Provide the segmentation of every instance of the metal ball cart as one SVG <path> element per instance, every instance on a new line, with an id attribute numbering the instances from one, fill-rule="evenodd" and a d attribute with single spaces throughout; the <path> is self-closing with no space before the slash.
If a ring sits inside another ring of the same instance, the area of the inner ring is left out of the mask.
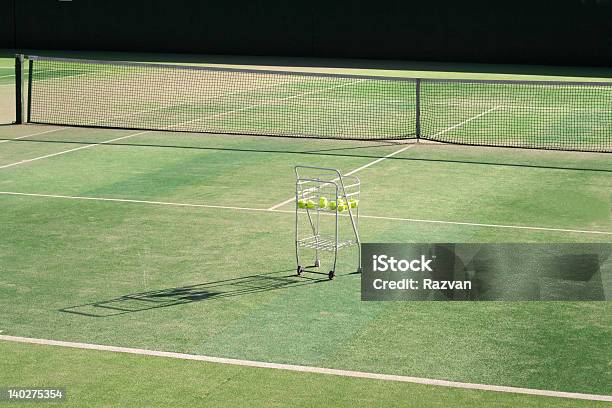
<path id="1" fill-rule="evenodd" d="M 311 272 L 306 269 L 321 266 L 319 255 L 320 251 L 332 252 L 334 256 L 333 266 L 327 275 L 330 280 L 335 277 L 337 260 L 339 251 L 356 245 L 358 249 L 357 272 L 361 272 L 361 253 L 359 233 L 360 182 L 359 178 L 349 175 L 342 175 L 338 169 L 307 166 L 295 166 L 296 181 L 295 194 L 295 236 L 297 271 L 297 275 L 301 276 L 304 272 Z M 300 251 L 306 248 L 315 249 L 315 259 L 312 266 L 305 267 L 300 256 Z M 340 224 L 344 222 L 349 222 L 353 234 L 347 239 L 340 239 Z M 327 227 L 328 231 L 324 231 L 323 217 L 334 217 L 333 223 Z M 303 217 L 307 219 L 306 228 L 299 229 Z"/>

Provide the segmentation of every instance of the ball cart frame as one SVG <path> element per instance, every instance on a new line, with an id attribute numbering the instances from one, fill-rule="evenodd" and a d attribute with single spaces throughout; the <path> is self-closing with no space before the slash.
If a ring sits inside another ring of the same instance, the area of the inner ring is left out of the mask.
<path id="1" fill-rule="evenodd" d="M 327 275 L 330 280 L 335 277 L 338 252 L 343 249 L 356 245 L 358 249 L 357 272 L 361 272 L 361 243 L 359 235 L 360 179 L 354 176 L 342 175 L 339 170 L 332 168 L 305 166 L 294 167 L 296 177 L 295 192 L 295 242 L 297 269 L 297 275 L 301 276 L 304 272 L 313 272 L 306 269 L 320 266 L 319 252 L 324 251 L 332 252 L 334 256 L 333 266 Z M 300 255 L 301 250 L 305 248 L 315 249 L 315 259 L 312 266 L 305 267 Z M 349 220 L 354 235 L 347 239 L 341 239 L 339 230 L 341 220 Z M 333 231 L 321 231 L 321 217 L 330 216 L 335 217 Z M 303 216 L 307 218 L 309 227 L 304 231 L 300 231 L 300 220 Z"/>

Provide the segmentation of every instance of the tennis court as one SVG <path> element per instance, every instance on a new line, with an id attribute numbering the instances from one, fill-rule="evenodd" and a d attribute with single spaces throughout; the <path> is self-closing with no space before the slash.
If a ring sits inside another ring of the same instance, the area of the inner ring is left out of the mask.
<path id="1" fill-rule="evenodd" d="M 135 348 L 256 361 L 585 394 L 610 395 L 609 365 L 612 312 L 609 302 L 361 302 L 352 252 L 341 253 L 336 280 L 317 275 L 295 276 L 294 215 L 295 164 L 337 168 L 361 178 L 361 238 L 363 242 L 609 242 L 612 238 L 612 162 L 606 153 L 481 147 L 438 143 L 434 140 L 481 145 L 487 134 L 501 145 L 538 144 L 602 151 L 611 149 L 612 86 L 592 85 L 576 99 L 573 87 L 558 84 L 538 94 L 539 85 L 508 89 L 506 84 L 440 82 L 421 83 L 422 132 L 434 141 L 399 138 L 415 134 L 416 103 L 402 95 L 415 92 L 416 82 L 337 77 L 279 76 L 272 73 L 260 82 L 240 77 L 237 82 L 250 85 L 236 98 L 216 78 L 193 82 L 213 91 L 214 103 L 190 100 L 194 87 L 179 88 L 156 70 L 135 81 L 108 74 L 108 80 L 91 81 L 88 70 L 72 66 L 50 67 L 33 77 L 31 121 L 55 124 L 0 125 L 0 223 L 4 232 L 0 245 L 0 334 Z M 396 399 L 414 394 L 433 405 L 453 397 L 467 405 L 595 406 L 601 402 L 459 390 L 401 383 L 386 391 Z M 241 372 L 217 374 L 243 381 L 271 381 L 299 393 L 286 382 L 303 381 L 306 389 L 331 380 L 240 367 Z M 153 87 L 170 99 L 100 97 L 128 92 L 131 87 Z M 42 351 L 31 346 L 1 344 L 18 362 Z M 347 391 L 390 386 L 380 381 L 339 379 Z M 105 370 L 134 370 L 120 357 L 98 355 Z M 49 350 L 48 359 L 84 359 L 86 351 Z M 41 378 L 16 364 L 9 369 L 30 379 Z M 236 133 L 286 134 L 299 137 L 256 137 Z M 555 103 L 559 98 L 574 101 L 570 110 Z M 82 110 L 62 109 L 62 104 L 88 107 Z M 358 138 L 341 137 L 356 128 Z M 479 100 L 466 103 L 476 88 Z M 229 391 L 242 397 L 231 380 Z M 391 134 L 391 140 L 377 140 L 380 134 Z M 550 139 L 555 128 L 562 139 Z M 321 133 L 326 139 L 303 137 Z M 586 128 L 592 138 L 579 137 Z M 171 370 L 199 370 L 177 366 Z"/>

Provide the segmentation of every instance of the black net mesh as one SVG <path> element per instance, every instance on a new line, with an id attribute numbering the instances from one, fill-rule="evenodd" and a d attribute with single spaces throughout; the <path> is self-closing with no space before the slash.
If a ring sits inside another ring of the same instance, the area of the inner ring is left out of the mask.
<path id="1" fill-rule="evenodd" d="M 31 122 L 54 124 L 137 129 L 308 137 L 365 139 L 393 139 L 415 136 L 415 80 L 389 80 L 366 77 L 266 71 L 215 69 L 197 67 L 144 64 L 103 63 L 94 61 L 34 58 L 32 81 Z"/>
<path id="2" fill-rule="evenodd" d="M 595 151 L 612 151 L 612 84 L 541 82 L 421 80 L 421 124 L 423 138 L 444 142 L 476 145 Z"/>
<path id="3" fill-rule="evenodd" d="M 33 60 L 31 78 L 30 121 L 35 123 L 132 129 L 350 139 L 404 139 L 418 137 L 442 142 L 476 145 L 612 152 L 612 83 L 453 80 L 397 78 L 275 71 L 228 69 L 65 59 L 41 57 L 29 57 Z"/>

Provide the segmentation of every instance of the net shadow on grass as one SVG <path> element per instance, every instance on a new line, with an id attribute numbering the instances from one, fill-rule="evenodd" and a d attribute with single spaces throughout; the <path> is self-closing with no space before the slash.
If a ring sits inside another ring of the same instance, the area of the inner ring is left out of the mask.
<path id="1" fill-rule="evenodd" d="M 82 140 L 83 141 L 57 139 L 53 140 L 37 139 L 32 138 L 24 139 L 4 138 L 0 137 L 0 141 L 60 144 L 75 144 L 79 145 L 98 144 L 112 146 L 139 147 L 184 149 L 203 150 L 213 150 L 243 152 L 268 153 L 308 154 L 320 154 L 324 155 L 328 152 L 367 149 L 382 147 L 402 146 L 408 144 L 414 144 L 416 140 L 412 139 L 400 142 L 391 140 L 380 143 L 369 143 L 365 145 L 357 146 L 352 146 L 306 150 L 276 150 L 218 147 L 195 146 L 166 144 L 144 143 L 108 142 L 101 142 Z M 329 153 L 327 155 L 353 157 L 366 157 L 377 158 L 380 156 L 368 155 L 357 155 Z M 276 136 L 249 136 L 252 137 L 263 137 L 270 138 Z M 311 138 L 317 140 L 323 139 Z"/>
<path id="2" fill-rule="evenodd" d="M 366 146 L 326 149 L 302 150 L 281 150 L 259 149 L 233 148 L 224 147 L 184 146 L 161 144 L 127 143 L 118 143 L 114 142 L 106 143 L 91 141 L 57 140 L 27 139 L 22 139 L 0 138 L 0 142 L 4 140 L 22 143 L 46 143 L 69 144 L 86 145 L 97 144 L 109 146 L 139 147 L 150 148 L 166 148 L 211 151 L 237 152 L 244 153 L 257 153 L 324 156 L 353 158 L 380 159 L 386 155 L 343 153 L 336 152 L 339 150 L 354 150 L 364 148 L 386 147 L 399 144 L 391 142 L 383 144 L 374 144 Z M 414 162 L 449 163 L 472 165 L 499 166 L 505 167 L 576 171 L 587 171 L 608 173 L 612 173 L 612 169 L 543 165 L 475 160 L 462 160 L 427 158 L 421 157 L 400 157 L 395 156 L 385 158 L 388 160 Z M 500 149 L 497 147 L 473 147 L 475 148 Z M 586 154 L 610 154 L 608 153 L 590 152 Z M 445 144 L 440 147 L 454 146 Z"/>
<path id="3" fill-rule="evenodd" d="M 168 288 L 128 294 L 114 298 L 73 306 L 69 306 L 57 311 L 89 317 L 111 317 L 131 313 L 142 312 L 161 308 L 178 306 L 203 301 L 210 301 L 296 287 L 324 282 L 328 282 L 327 276 L 318 279 L 311 277 L 298 277 L 294 274 L 285 274 L 291 270 L 280 271 L 253 275 L 237 278 L 214 281 L 199 284 Z"/>

